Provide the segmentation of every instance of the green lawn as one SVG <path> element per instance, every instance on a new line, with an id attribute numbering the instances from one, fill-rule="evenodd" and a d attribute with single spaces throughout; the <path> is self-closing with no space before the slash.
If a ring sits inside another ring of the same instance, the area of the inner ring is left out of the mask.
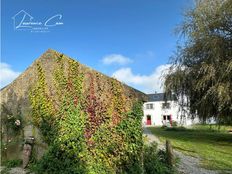
<path id="1" fill-rule="evenodd" d="M 202 167 L 215 170 L 232 170 L 232 135 L 225 131 L 229 128 L 222 127 L 220 131 L 216 131 L 217 127 L 213 126 L 210 130 L 208 126 L 204 126 L 196 126 L 191 129 L 187 129 L 175 128 L 174 129 L 168 128 L 154 127 L 149 128 L 152 132 L 154 134 L 159 137 L 161 141 L 165 141 L 165 139 L 171 140 L 174 149 L 178 150 L 186 154 L 193 156 L 198 156 L 202 159 L 201 164 Z"/>

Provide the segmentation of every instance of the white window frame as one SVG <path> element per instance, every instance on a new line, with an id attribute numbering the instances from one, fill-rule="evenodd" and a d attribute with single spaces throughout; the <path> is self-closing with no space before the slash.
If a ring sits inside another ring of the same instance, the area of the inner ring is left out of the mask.
<path id="1" fill-rule="evenodd" d="M 168 103 L 162 103 L 162 109 L 171 109 L 171 103 L 167 102 Z"/>
<path id="2" fill-rule="evenodd" d="M 154 109 L 154 104 L 152 103 L 148 103 L 145 105 L 146 109 Z"/>

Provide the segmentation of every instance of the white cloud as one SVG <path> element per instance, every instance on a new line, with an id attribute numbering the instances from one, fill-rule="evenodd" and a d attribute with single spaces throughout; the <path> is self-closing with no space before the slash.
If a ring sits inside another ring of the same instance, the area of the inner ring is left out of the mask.
<path id="1" fill-rule="evenodd" d="M 111 55 L 107 55 L 102 58 L 102 62 L 107 65 L 114 64 L 124 65 L 129 63 L 133 62 L 131 59 L 120 54 L 109 54 Z"/>
<path id="2" fill-rule="evenodd" d="M 17 72 L 13 70 L 12 69 L 10 65 L 6 63 L 0 62 L 0 88 L 1 88 L 7 85 L 15 79 L 20 73 L 21 72 Z"/>
<path id="3" fill-rule="evenodd" d="M 168 64 L 164 64 L 166 65 L 161 65 L 157 67 L 154 71 L 154 72 L 149 75 L 145 75 L 135 74 L 132 72 L 131 68 L 127 67 L 128 68 L 122 68 L 114 72 L 112 76 L 121 81 L 142 91 L 146 93 L 154 93 L 155 91 L 160 92 L 161 92 L 164 90 L 162 89 L 163 81 L 162 75 L 167 72 L 167 69 L 171 66 Z"/>

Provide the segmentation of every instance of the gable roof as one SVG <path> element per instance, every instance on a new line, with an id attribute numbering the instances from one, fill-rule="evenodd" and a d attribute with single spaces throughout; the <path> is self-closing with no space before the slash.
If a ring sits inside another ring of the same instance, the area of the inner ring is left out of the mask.
<path id="1" fill-rule="evenodd" d="M 175 95 L 170 95 L 166 96 L 165 93 L 157 93 L 153 94 L 148 94 L 148 102 L 164 101 L 165 101 L 165 99 L 168 101 L 172 101 L 177 100 Z"/>
<path id="2" fill-rule="evenodd" d="M 96 79 L 99 74 L 100 78 L 98 82 L 103 89 L 104 87 L 104 94 L 110 91 L 110 82 L 109 80 L 113 78 L 103 74 L 87 66 L 82 64 L 75 60 L 63 54 L 51 49 L 49 49 L 37 59 L 21 74 L 12 82 L 8 85 L 0 89 L 1 99 L 0 103 L 8 103 L 8 99 L 13 100 L 15 106 L 18 101 L 10 96 L 12 92 L 20 99 L 24 99 L 29 102 L 29 93 L 30 89 L 37 81 L 38 76 L 37 75 L 37 64 L 39 63 L 43 69 L 45 76 L 47 80 L 46 82 L 50 88 L 51 91 L 53 91 L 53 75 L 57 66 L 57 56 L 63 55 L 64 63 L 66 67 L 68 61 L 72 60 L 79 63 L 80 73 L 84 74 L 84 87 L 88 86 L 90 79 L 87 74 L 91 72 Z M 144 93 L 120 82 L 123 88 L 123 92 L 128 98 L 128 103 L 132 103 L 137 100 L 144 102 L 148 100 L 148 96 Z M 67 67 L 63 69 L 67 71 Z M 30 108 L 28 106 L 24 108 Z"/>

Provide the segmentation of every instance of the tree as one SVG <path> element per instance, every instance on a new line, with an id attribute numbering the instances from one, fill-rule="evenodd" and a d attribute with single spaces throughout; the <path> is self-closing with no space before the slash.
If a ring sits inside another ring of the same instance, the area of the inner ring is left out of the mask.
<path id="1" fill-rule="evenodd" d="M 171 61 L 172 65 L 168 73 L 165 77 L 165 90 L 167 94 L 175 93 L 179 99 L 181 106 L 189 108 L 191 116 L 194 117 L 198 116 L 203 122 L 210 118 L 214 118 L 217 123 L 223 123 L 232 124 L 232 0 L 197 0 L 193 8 L 186 11 L 183 23 L 178 28 L 178 32 L 182 37 L 185 43 L 181 46 L 177 46 L 177 51 Z"/>

